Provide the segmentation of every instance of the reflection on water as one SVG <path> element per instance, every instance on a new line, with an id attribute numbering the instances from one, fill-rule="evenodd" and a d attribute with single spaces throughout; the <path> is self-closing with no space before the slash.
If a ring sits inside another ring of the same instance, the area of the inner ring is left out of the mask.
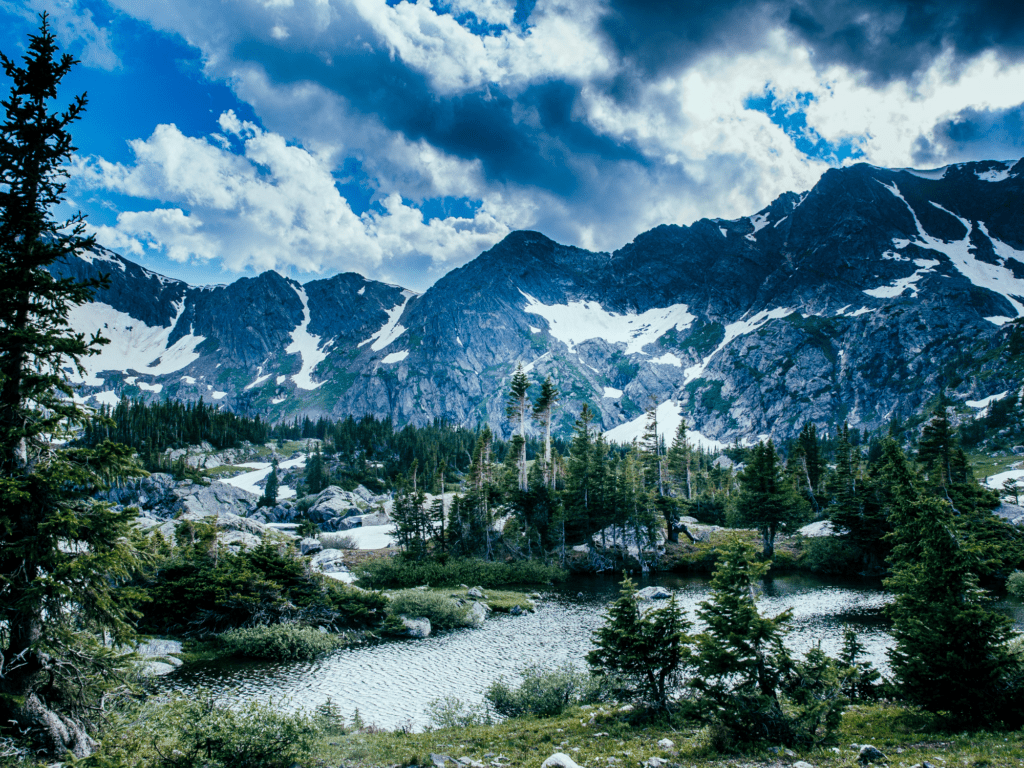
<path id="1" fill-rule="evenodd" d="M 271 699 L 293 708 L 311 708 L 331 698 L 349 718 L 357 707 L 364 721 L 388 728 L 409 725 L 419 728 L 426 724 L 425 711 L 430 700 L 451 695 L 471 703 L 481 702 L 487 686 L 501 675 L 512 679 L 525 664 L 554 665 L 569 661 L 582 667 L 593 630 L 602 624 L 604 610 L 617 593 L 617 577 L 578 578 L 545 593 L 535 613 L 519 617 L 500 615 L 489 618 L 481 629 L 448 632 L 422 640 L 410 640 L 337 651 L 317 661 L 282 663 L 223 661 L 190 665 L 159 681 L 160 689 L 190 691 L 201 686 L 225 697 Z M 827 580 L 808 576 L 783 576 L 764 582 L 759 609 L 769 616 L 791 608 L 793 617 L 786 645 L 800 653 L 818 643 L 826 653 L 838 653 L 846 628 L 854 628 L 876 667 L 887 670 L 885 651 L 892 644 L 881 609 L 887 598 L 875 582 Z M 639 585 L 659 584 L 672 590 L 698 632 L 695 609 L 710 594 L 708 579 L 661 574 Z M 1019 629 L 1024 615 L 1013 615 Z"/>

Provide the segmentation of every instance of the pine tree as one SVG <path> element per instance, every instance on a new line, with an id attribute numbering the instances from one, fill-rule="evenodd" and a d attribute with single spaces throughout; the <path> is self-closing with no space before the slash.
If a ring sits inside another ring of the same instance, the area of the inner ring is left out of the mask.
<path id="1" fill-rule="evenodd" d="M 263 507 L 272 507 L 276 505 L 279 491 L 278 464 L 277 458 L 275 456 L 272 461 L 271 470 L 267 477 L 263 493 L 258 501 L 258 506 Z"/>
<path id="2" fill-rule="evenodd" d="M 313 495 L 318 494 L 324 490 L 329 486 L 330 481 L 320 446 L 318 444 L 315 452 L 308 457 L 306 463 L 304 479 L 307 493 Z"/>
<path id="3" fill-rule="evenodd" d="M 674 594 L 666 606 L 645 613 L 641 612 L 635 584 L 626 576 L 621 584 L 619 597 L 609 608 L 604 625 L 593 633 L 594 649 L 587 654 L 587 661 L 597 674 L 613 675 L 626 684 L 636 696 L 658 708 L 668 709 L 670 688 L 691 659 L 689 625 L 676 603 Z"/>
<path id="4" fill-rule="evenodd" d="M 941 405 L 935 409 L 933 416 L 924 427 L 918 445 L 917 460 L 925 469 L 932 485 L 945 489 L 949 486 L 952 473 L 951 462 L 955 448 L 955 438 L 952 432 L 946 408 Z"/>
<path id="5" fill-rule="evenodd" d="M 559 394 L 549 375 L 543 382 L 539 396 L 533 405 L 533 414 L 541 423 L 544 427 L 545 432 L 544 463 L 544 470 L 548 486 L 554 488 L 554 474 L 552 470 L 551 441 L 551 430 L 553 411 L 558 402 Z"/>
<path id="6" fill-rule="evenodd" d="M 519 490 L 525 492 L 528 488 L 526 452 L 526 420 L 530 409 L 529 394 L 530 382 L 520 363 L 516 368 L 511 380 L 509 393 L 506 402 L 506 417 L 516 425 L 521 442 L 517 443 L 518 481 Z"/>
<path id="7" fill-rule="evenodd" d="M 773 555 L 776 534 L 781 530 L 793 529 L 806 519 L 805 505 L 797 494 L 793 485 L 781 473 L 777 454 L 773 442 L 761 442 L 751 451 L 748 465 L 740 475 L 741 491 L 737 504 L 737 511 L 743 523 L 756 526 L 761 533 L 763 544 L 763 558 L 770 559 Z"/>
<path id="8" fill-rule="evenodd" d="M 723 548 L 711 581 L 712 598 L 700 604 L 696 615 L 707 625 L 706 631 L 697 637 L 698 657 L 695 687 L 704 694 L 706 706 L 713 708 L 723 725 L 739 740 L 770 739 L 776 741 L 788 741 L 792 735 L 779 698 L 780 687 L 792 668 L 792 661 L 781 640 L 792 612 L 788 609 L 772 619 L 761 616 L 756 606 L 755 591 L 758 582 L 768 571 L 769 563 L 757 562 L 753 547 L 739 539 L 734 539 Z"/>
<path id="9" fill-rule="evenodd" d="M 115 511 L 90 497 L 120 476 L 138 473 L 127 449 L 104 441 L 91 448 L 58 450 L 52 440 L 68 437 L 91 416 L 73 400 L 73 387 L 64 374 L 105 342 L 96 332 L 90 339 L 72 330 L 68 320 L 72 308 L 89 300 L 103 281 L 83 283 L 53 277 L 46 268 L 92 246 L 80 214 L 64 222 L 53 221 L 50 213 L 64 200 L 66 169 L 74 150 L 68 128 L 81 115 L 87 100 L 79 95 L 63 113 L 49 111 L 61 82 L 76 62 L 67 54 L 60 56 L 45 13 L 38 34 L 32 35 L 23 67 L 0 53 L 0 61 L 12 85 L 0 131 L 0 544 L 0 686 L 0 727 L 32 739 L 43 752 L 55 758 L 86 755 L 94 748 L 86 726 L 98 710 L 100 695 L 120 678 L 122 659 L 101 641 L 105 636 L 124 644 L 132 639 L 133 590 L 117 589 L 138 567 L 138 554 L 130 543 L 132 511 Z"/>

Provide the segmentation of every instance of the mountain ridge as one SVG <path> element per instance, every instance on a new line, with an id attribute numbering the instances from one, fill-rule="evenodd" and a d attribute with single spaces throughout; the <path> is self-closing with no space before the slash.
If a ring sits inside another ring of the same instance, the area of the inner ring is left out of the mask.
<path id="1" fill-rule="evenodd" d="M 1012 319 L 1024 315 L 1024 221 L 1024 160 L 962 163 L 930 172 L 860 165 L 828 170 L 807 193 L 786 192 L 753 216 L 654 227 L 610 254 L 555 243 L 540 232 L 516 231 L 470 262 L 446 274 L 422 294 L 347 272 L 302 284 L 271 271 L 222 286 L 195 287 L 157 274 L 102 248 L 57 270 L 79 279 L 110 271 L 112 286 L 75 314 L 76 329 L 100 325 L 116 337 L 81 381 L 86 401 L 110 404 L 121 396 L 198 398 L 269 419 L 372 414 L 420 424 L 440 417 L 461 425 L 485 422 L 507 435 L 503 392 L 517 363 L 524 364 L 535 381 L 550 374 L 563 395 L 555 428 L 566 431 L 584 401 L 590 403 L 605 430 L 640 421 L 649 403 L 667 403 L 707 440 L 730 441 L 768 435 L 787 438 L 806 420 L 824 427 L 843 422 L 874 429 L 895 415 L 912 413 L 944 390 L 963 400 L 980 399 L 1014 385 L 1011 361 L 999 356 Z"/>

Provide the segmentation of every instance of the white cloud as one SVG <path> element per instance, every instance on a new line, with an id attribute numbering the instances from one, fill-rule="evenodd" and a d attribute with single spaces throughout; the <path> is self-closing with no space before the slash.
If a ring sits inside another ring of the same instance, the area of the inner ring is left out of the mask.
<path id="1" fill-rule="evenodd" d="M 356 215 L 335 185 L 330 166 L 318 154 L 287 144 L 281 135 L 262 130 L 228 112 L 218 120 L 223 133 L 243 143 L 241 155 L 203 139 L 187 137 L 172 125 L 159 125 L 149 139 L 130 142 L 136 161 L 128 165 L 109 162 L 101 158 L 77 159 L 73 172 L 76 182 L 88 188 L 104 189 L 140 199 L 174 203 L 186 207 L 160 207 L 146 211 L 129 211 L 118 214 L 116 226 L 93 229 L 102 244 L 139 255 L 144 250 L 160 251 L 176 261 L 221 259 L 229 271 L 276 269 L 315 272 L 357 269 L 368 275 L 402 273 L 402 260 L 426 255 L 437 265 L 461 264 L 504 236 L 509 230 L 483 207 L 473 218 L 450 217 L 425 221 L 422 213 L 392 194 L 384 202 L 385 211 Z"/>
<path id="2" fill-rule="evenodd" d="M 49 14 L 51 27 L 63 47 L 81 47 L 81 52 L 76 54 L 85 66 L 106 70 L 113 70 L 121 67 L 121 61 L 112 48 L 109 31 L 98 26 L 94 21 L 92 11 L 79 7 L 77 0 L 30 0 L 26 3 L 17 3 L 10 0 L 1 0 L 0 10 L 35 21 L 39 13 L 45 12 Z"/>

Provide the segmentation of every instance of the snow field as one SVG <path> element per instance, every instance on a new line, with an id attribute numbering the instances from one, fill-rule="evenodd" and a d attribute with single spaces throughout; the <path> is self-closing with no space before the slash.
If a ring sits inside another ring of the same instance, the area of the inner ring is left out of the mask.
<path id="1" fill-rule="evenodd" d="M 262 495 L 263 489 L 257 484 L 264 481 L 270 473 L 273 464 L 264 462 L 251 462 L 240 465 L 254 470 L 221 481 L 225 483 L 257 495 Z M 304 466 L 306 460 L 304 456 L 279 463 L 279 469 L 289 469 Z M 282 500 L 296 496 L 295 490 L 285 485 L 280 485 L 277 499 Z"/>
<path id="2" fill-rule="evenodd" d="M 666 445 L 670 446 L 683 418 L 679 403 L 669 400 L 657 406 L 657 417 L 659 433 L 665 436 Z M 642 437 L 646 429 L 648 417 L 644 414 L 631 421 L 620 425 L 604 433 L 605 438 L 610 442 L 625 444 Z M 704 436 L 698 431 L 687 428 L 687 442 L 692 446 L 706 450 L 719 451 L 727 447 L 727 444 Z"/>
<path id="3" fill-rule="evenodd" d="M 302 303 L 303 309 L 303 319 L 291 334 L 292 341 L 285 349 L 285 353 L 290 355 L 297 354 L 301 355 L 302 364 L 299 372 L 291 377 L 298 388 L 306 390 L 315 390 L 325 382 L 313 382 L 312 374 L 316 367 L 327 358 L 327 345 L 321 350 L 320 343 L 320 337 L 309 333 L 308 328 L 311 318 L 307 294 L 302 286 L 294 288 Z"/>

